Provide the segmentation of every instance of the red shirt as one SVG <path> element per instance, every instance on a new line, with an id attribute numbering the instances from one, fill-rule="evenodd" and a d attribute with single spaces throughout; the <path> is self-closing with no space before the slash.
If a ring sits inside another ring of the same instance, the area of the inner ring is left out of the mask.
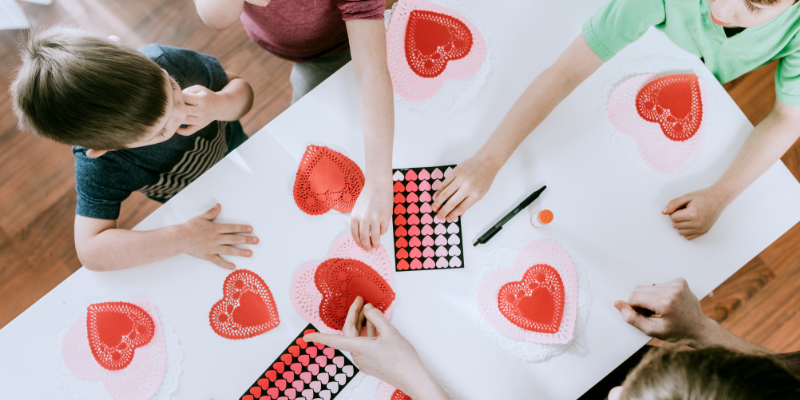
<path id="1" fill-rule="evenodd" d="M 273 0 L 265 7 L 259 7 L 245 2 L 241 19 L 251 40 L 264 49 L 271 53 L 288 60 L 298 62 L 307 62 L 318 58 L 343 52 L 349 47 L 345 21 L 357 19 L 383 19 L 385 4 L 384 0 Z"/>

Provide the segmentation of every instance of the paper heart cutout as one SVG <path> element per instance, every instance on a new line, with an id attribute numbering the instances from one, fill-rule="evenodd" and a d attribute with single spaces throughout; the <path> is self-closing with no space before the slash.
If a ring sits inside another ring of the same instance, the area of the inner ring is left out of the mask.
<path id="1" fill-rule="evenodd" d="M 423 214 L 423 215 L 420 220 L 421 223 L 424 224 L 430 224 L 434 222 L 434 221 L 430 214 Z"/>
<path id="2" fill-rule="evenodd" d="M 133 359 L 136 348 L 141 347 L 150 342 L 155 332 L 155 325 L 151 316 L 139 306 L 126 302 L 108 302 L 92 304 L 87 308 L 87 332 L 89 345 L 96 361 L 104 368 L 111 371 L 123 369 L 129 365 Z"/>
<path id="3" fill-rule="evenodd" d="M 418 225 L 420 224 L 420 220 L 418 216 L 415 214 L 413 214 L 408 217 L 407 221 L 409 225 Z"/>
<path id="4" fill-rule="evenodd" d="M 433 228 L 429 225 L 428 224 L 424 225 L 421 231 L 422 234 L 427 236 L 428 235 L 432 235 L 434 232 Z"/>
<path id="5" fill-rule="evenodd" d="M 649 122 L 655 122 L 659 124 L 665 136 L 674 141 L 686 141 L 696 134 L 702 122 L 703 108 L 700 86 L 697 75 L 693 74 L 680 74 L 667 76 L 656 79 L 646 84 L 639 92 L 636 99 L 636 107 L 640 116 Z"/>
<path id="6" fill-rule="evenodd" d="M 420 77 L 431 78 L 438 76 L 444 71 L 449 61 L 464 58 L 470 52 L 473 42 L 472 34 L 468 26 L 458 19 L 445 14 L 428 11 L 413 10 L 410 14 L 406 28 L 405 49 L 406 59 L 410 68 Z"/>
<path id="7" fill-rule="evenodd" d="M 412 249 L 409 254 L 409 255 L 412 259 L 415 258 L 420 258 L 422 254 L 419 248 L 412 248 Z"/>
<path id="8" fill-rule="evenodd" d="M 444 235 L 440 235 L 436 237 L 435 242 L 436 245 L 439 246 L 447 245 L 447 239 Z"/>
<path id="9" fill-rule="evenodd" d="M 321 355 L 317 357 L 316 356 L 315 361 L 319 366 L 324 367 L 327 365 L 328 361 L 328 360 L 326 357 L 326 356 Z"/>
<path id="10" fill-rule="evenodd" d="M 564 287 L 560 276 L 554 268 L 546 264 L 538 264 L 529 268 L 525 273 L 521 281 L 509 282 L 502 286 L 498 294 L 498 306 L 501 313 L 512 323 L 524 329 L 532 331 L 552 334 L 557 332 L 561 322 L 564 304 Z"/>
<path id="11" fill-rule="evenodd" d="M 676 173 L 688 167 L 698 156 L 704 139 L 707 122 L 702 110 L 707 96 L 706 85 L 695 75 L 682 75 L 688 77 L 679 86 L 685 90 L 690 85 L 691 93 L 692 110 L 681 119 L 682 132 L 688 135 L 679 135 L 671 127 L 680 121 L 666 121 L 672 112 L 653 102 L 658 87 L 654 85 L 648 90 L 643 89 L 660 80 L 655 74 L 646 74 L 632 77 L 622 82 L 614 89 L 609 97 L 607 108 L 609 120 L 614 128 L 619 132 L 634 139 L 640 158 L 650 168 L 661 173 Z M 645 119 L 639 109 L 640 103 L 643 109 L 649 100 L 654 105 L 652 113 L 645 113 L 652 121 Z M 658 118 L 663 118 L 667 131 L 663 130 Z M 675 99 L 669 99 L 666 104 L 674 108 Z M 677 107 L 676 110 L 679 114 L 685 112 L 685 108 Z M 663 116 L 657 117 L 655 110 L 661 110 Z M 699 92 L 696 105 L 694 101 L 695 91 Z M 680 141 L 672 140 L 674 138 L 684 138 Z M 694 131 L 691 137 L 687 134 Z"/>
<path id="12" fill-rule="evenodd" d="M 400 390 L 396 389 L 392 394 L 390 400 L 412 400 L 411 397 L 410 397 Z"/>
<path id="13" fill-rule="evenodd" d="M 409 246 L 414 247 L 419 247 L 421 244 L 421 242 L 419 238 L 417 237 L 412 237 L 409 241 Z"/>
<path id="14" fill-rule="evenodd" d="M 293 191 L 295 202 L 302 211 L 310 215 L 318 215 L 323 214 L 332 209 L 342 212 L 350 212 L 354 205 L 364 185 L 364 176 L 358 165 L 342 154 L 323 146 L 310 145 L 306 149 L 296 175 Z"/>
<path id="15" fill-rule="evenodd" d="M 424 262 L 423 263 L 423 268 L 426 269 L 431 269 L 435 267 L 435 262 L 430 258 L 426 258 Z"/>
<path id="16" fill-rule="evenodd" d="M 209 313 L 209 321 L 213 331 L 224 338 L 233 339 L 243 339 L 253 337 L 272 330 L 280 324 L 280 320 L 277 308 L 270 290 L 261 277 L 249 270 L 239 269 L 228 275 L 223 283 L 223 298 L 212 307 Z"/>
<path id="17" fill-rule="evenodd" d="M 340 238 L 332 247 L 325 262 L 308 264 L 295 274 L 290 291 L 292 302 L 296 310 L 309 322 L 318 326 L 325 326 L 335 332 L 339 332 L 352 302 L 357 294 L 363 296 L 377 308 L 381 309 L 387 318 L 391 319 L 391 306 L 395 295 L 392 288 L 393 276 L 391 259 L 382 246 L 366 253 L 349 234 Z M 407 246 L 405 239 L 401 238 L 404 243 L 399 243 L 398 248 Z"/>

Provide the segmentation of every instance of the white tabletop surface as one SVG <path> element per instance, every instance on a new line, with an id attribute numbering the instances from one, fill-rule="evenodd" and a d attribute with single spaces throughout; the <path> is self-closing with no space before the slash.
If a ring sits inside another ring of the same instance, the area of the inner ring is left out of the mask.
<path id="1" fill-rule="evenodd" d="M 730 163 L 752 127 L 716 80 L 705 79 L 719 103 L 718 140 L 689 173 L 669 175 L 633 170 L 613 158 L 599 129 L 598 111 L 604 83 L 616 77 L 622 65 L 655 52 L 686 60 L 699 72 L 708 74 L 700 62 L 675 46 L 663 34 L 653 31 L 627 48 L 582 85 L 526 140 L 499 174 L 491 190 L 462 220 L 465 269 L 395 273 L 396 300 L 391 321 L 416 345 L 426 365 L 464 399 L 515 398 L 576 399 L 649 339 L 624 323 L 611 303 L 626 298 L 635 285 L 686 277 L 697 296 L 704 296 L 800 220 L 800 185 L 780 161 L 731 204 L 708 235 L 687 243 L 659 212 L 670 199 L 713 183 Z M 83 307 L 110 298 L 149 298 L 174 326 L 184 353 L 180 386 L 174 399 L 237 399 L 307 324 L 294 309 L 288 295 L 293 274 L 309 262 L 322 261 L 335 240 L 349 232 L 349 216 L 335 212 L 313 217 L 302 213 L 293 202 L 291 190 L 299 160 L 307 144 L 329 145 L 344 152 L 363 168 L 364 159 L 357 94 L 352 67 L 348 65 L 136 227 L 143 230 L 184 222 L 219 202 L 224 206 L 219 221 L 251 223 L 261 240 L 251 259 L 234 259 L 238 266 L 262 275 L 275 296 L 281 319 L 280 327 L 252 339 L 234 341 L 218 337 L 208 325 L 208 311 L 220 297 L 226 271 L 185 255 L 125 271 L 97 273 L 81 269 L 0 331 L 0 387 L 4 398 L 22 398 L 35 391 L 59 398 L 53 367 L 60 333 Z M 559 241 L 588 273 L 594 300 L 585 332 L 577 338 L 571 350 L 544 363 L 530 364 L 502 355 L 479 338 L 468 316 L 472 271 L 494 244 L 532 231 L 525 217 L 514 218 L 489 244 L 475 248 L 469 244 L 504 213 L 544 183 L 549 188 L 535 204 L 552 208 L 557 220 L 542 233 Z M 497 10 L 493 2 L 469 1 L 475 15 L 479 14 L 493 47 L 493 67 L 478 97 L 448 117 L 433 118 L 398 110 L 393 166 L 403 168 L 460 163 L 478 149 L 529 82 L 553 61 L 580 30 L 580 24 L 600 6 L 600 2 L 521 4 L 512 12 Z M 392 253 L 392 236 L 386 234 L 381 243 Z M 351 384 L 337 398 L 348 399 L 353 388 Z"/>

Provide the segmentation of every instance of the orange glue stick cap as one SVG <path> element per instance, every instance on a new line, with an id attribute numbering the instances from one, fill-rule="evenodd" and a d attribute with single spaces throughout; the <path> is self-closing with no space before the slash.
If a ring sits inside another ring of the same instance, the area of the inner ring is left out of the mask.
<path id="1" fill-rule="evenodd" d="M 531 219 L 531 222 L 534 227 L 542 227 L 552 222 L 554 217 L 552 211 L 546 209 L 537 213 L 536 217 Z"/>

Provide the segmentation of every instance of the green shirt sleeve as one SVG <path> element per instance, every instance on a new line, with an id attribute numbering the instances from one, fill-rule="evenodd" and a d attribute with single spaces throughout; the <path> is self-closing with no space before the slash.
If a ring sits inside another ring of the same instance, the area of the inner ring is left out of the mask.
<path id="1" fill-rule="evenodd" d="M 605 61 L 609 60 L 624 47 L 640 38 L 650 27 L 664 22 L 666 17 L 664 0 L 613 0 L 595 14 L 584 24 L 582 29 L 584 37 L 589 45 L 598 56 Z"/>
<path id="2" fill-rule="evenodd" d="M 800 105 L 800 53 L 794 52 L 780 59 L 777 69 L 775 78 L 776 94 L 777 100 L 788 105 Z"/>

